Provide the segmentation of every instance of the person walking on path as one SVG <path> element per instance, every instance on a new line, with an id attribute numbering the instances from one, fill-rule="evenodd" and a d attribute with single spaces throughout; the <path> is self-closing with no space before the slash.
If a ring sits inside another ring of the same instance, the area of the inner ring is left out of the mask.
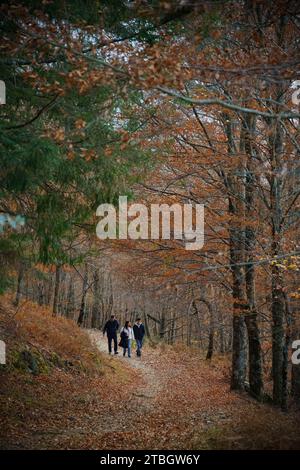
<path id="1" fill-rule="evenodd" d="M 120 346 L 123 347 L 123 356 L 127 355 L 126 354 L 126 350 L 128 352 L 128 356 L 130 359 L 131 355 L 131 341 L 134 340 L 134 336 L 133 329 L 130 322 L 126 321 L 124 326 L 121 330 L 121 335 Z"/>
<path id="2" fill-rule="evenodd" d="M 105 324 L 103 331 L 103 337 L 107 332 L 109 354 L 113 353 L 112 352 L 112 340 L 114 343 L 114 354 L 118 354 L 117 333 L 117 332 L 119 328 L 119 324 L 114 315 L 111 315 L 111 318 Z"/>
<path id="3" fill-rule="evenodd" d="M 138 317 L 133 327 L 134 337 L 136 342 L 137 348 L 136 352 L 137 356 L 141 357 L 141 351 L 143 343 L 143 339 L 145 334 L 145 328 L 143 324 L 142 323 L 141 318 Z"/>

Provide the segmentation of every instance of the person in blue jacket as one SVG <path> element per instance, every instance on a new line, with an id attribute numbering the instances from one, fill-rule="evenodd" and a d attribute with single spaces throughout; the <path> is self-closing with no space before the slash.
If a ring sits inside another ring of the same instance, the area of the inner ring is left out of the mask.
<path id="1" fill-rule="evenodd" d="M 119 328 L 119 324 L 114 315 L 111 315 L 111 319 L 106 322 L 104 327 L 103 330 L 103 337 L 107 332 L 108 344 L 109 354 L 113 353 L 112 352 L 112 340 L 114 343 L 114 354 L 118 354 L 117 333 L 117 332 Z"/>
<path id="2" fill-rule="evenodd" d="M 138 317 L 133 327 L 134 337 L 136 342 L 137 348 L 136 352 L 137 356 L 141 356 L 141 351 L 143 343 L 143 339 L 145 335 L 145 328 L 141 321 L 141 319 L 142 318 Z"/>

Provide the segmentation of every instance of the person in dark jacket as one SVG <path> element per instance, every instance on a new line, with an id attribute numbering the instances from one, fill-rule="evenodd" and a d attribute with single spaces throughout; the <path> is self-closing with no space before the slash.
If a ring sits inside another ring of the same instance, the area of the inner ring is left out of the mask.
<path id="1" fill-rule="evenodd" d="M 136 342 L 137 348 L 136 352 L 137 356 L 141 356 L 141 352 L 143 341 L 144 336 L 145 334 L 145 330 L 144 326 L 141 321 L 141 318 L 138 317 L 133 327 L 134 337 Z"/>
<path id="2" fill-rule="evenodd" d="M 118 355 L 117 332 L 119 328 L 119 324 L 114 315 L 111 315 L 111 318 L 105 324 L 103 331 L 103 336 L 105 335 L 105 331 L 107 333 L 108 343 L 109 354 L 113 353 L 112 352 L 112 340 L 114 343 L 114 353 Z"/>

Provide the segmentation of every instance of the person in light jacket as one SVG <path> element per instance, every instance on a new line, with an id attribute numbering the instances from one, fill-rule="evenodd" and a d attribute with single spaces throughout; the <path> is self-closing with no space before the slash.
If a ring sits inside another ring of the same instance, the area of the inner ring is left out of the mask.
<path id="1" fill-rule="evenodd" d="M 123 356 L 127 355 L 126 354 L 126 350 L 128 352 L 128 356 L 130 359 L 131 355 L 131 341 L 134 340 L 134 336 L 133 329 L 131 325 L 130 321 L 126 321 L 124 326 L 121 330 L 120 335 L 121 333 L 121 340 L 120 344 L 123 348 Z"/>

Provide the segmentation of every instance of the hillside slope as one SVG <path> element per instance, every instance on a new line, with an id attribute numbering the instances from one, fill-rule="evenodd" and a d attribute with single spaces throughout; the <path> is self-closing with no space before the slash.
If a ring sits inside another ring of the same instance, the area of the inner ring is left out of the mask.
<path id="1" fill-rule="evenodd" d="M 118 363 L 112 364 L 104 357 L 92 343 L 87 333 L 71 321 L 60 317 L 54 318 L 48 309 L 26 301 L 16 312 L 8 297 L 0 297 L 0 338 L 6 342 L 7 354 L 7 366 L 0 366 L 0 449 L 61 448 L 80 447 L 82 438 L 87 431 L 90 436 L 89 425 L 91 416 L 95 416 L 98 421 L 98 428 L 105 426 L 105 420 L 110 406 L 121 406 L 124 385 L 130 391 L 129 381 L 136 376 L 134 370 L 121 368 Z"/>

